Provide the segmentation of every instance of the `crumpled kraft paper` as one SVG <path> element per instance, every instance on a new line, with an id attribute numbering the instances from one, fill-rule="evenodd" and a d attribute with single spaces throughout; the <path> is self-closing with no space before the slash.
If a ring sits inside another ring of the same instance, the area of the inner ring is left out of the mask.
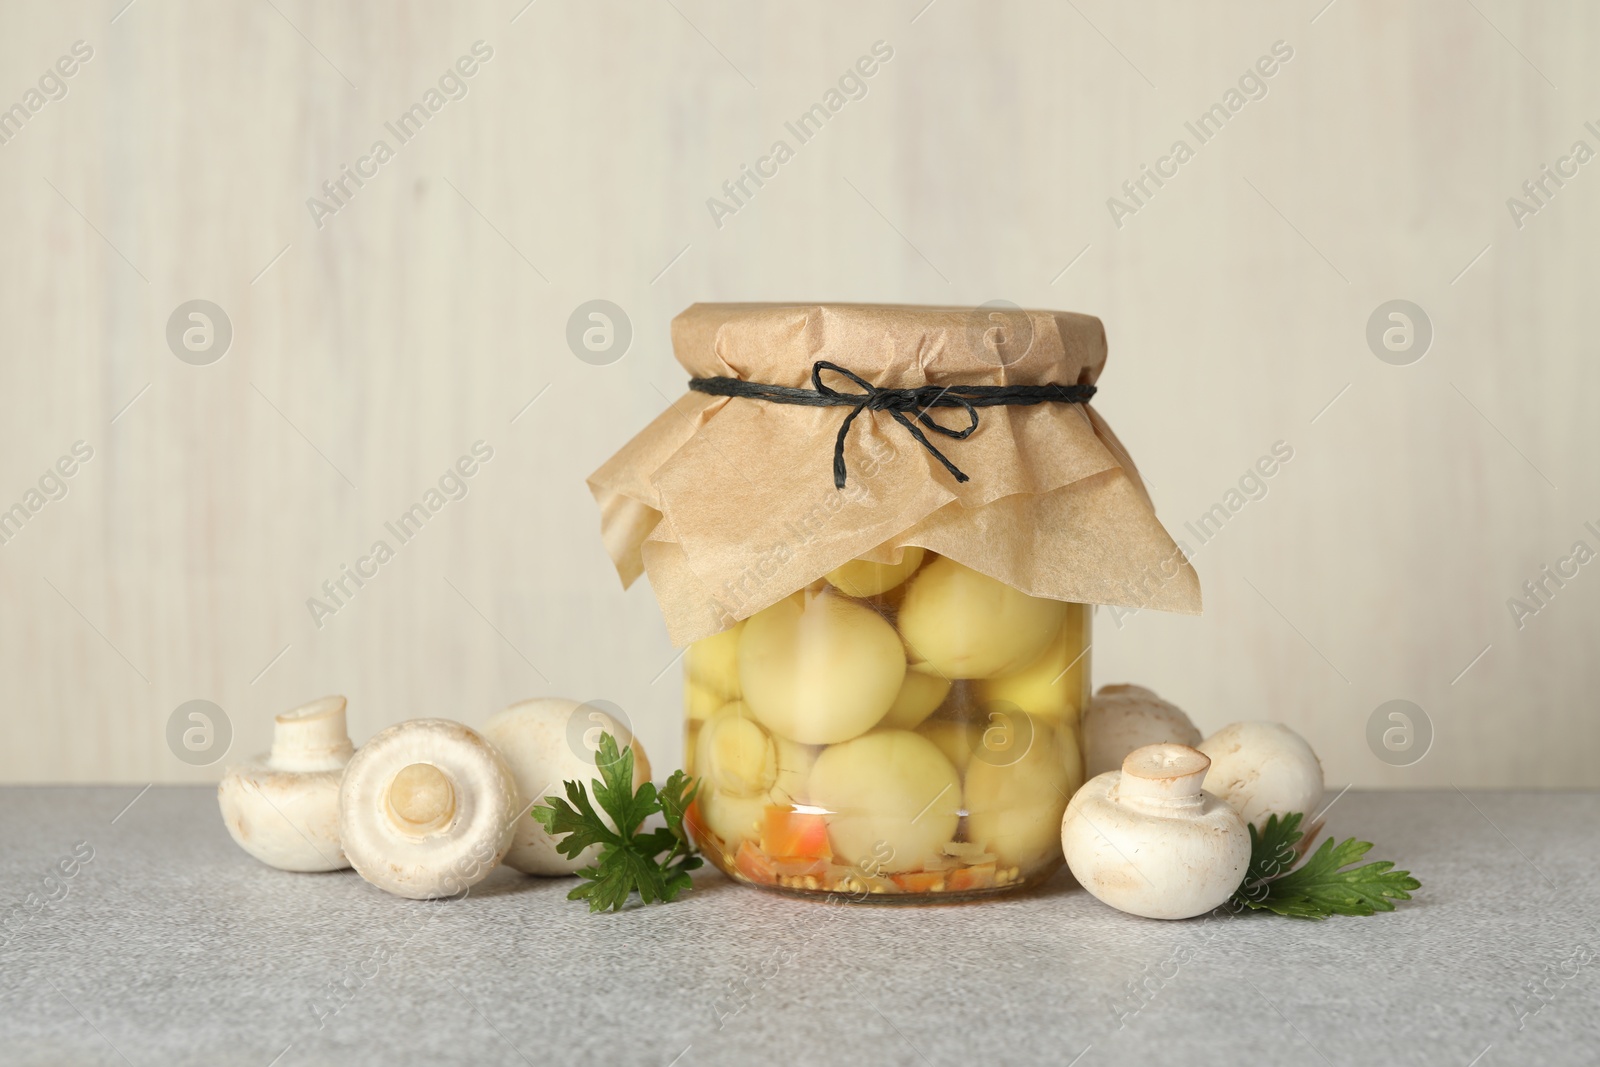
<path id="1" fill-rule="evenodd" d="M 978 429 L 964 441 L 929 433 L 930 440 L 971 479 L 960 484 L 886 412 L 864 411 L 853 423 L 844 449 L 849 478 L 843 491 L 833 484 L 832 459 L 838 427 L 851 408 L 797 406 L 687 392 L 587 480 L 600 507 L 603 539 L 625 586 L 647 572 L 675 644 L 682 646 L 733 625 L 855 557 L 897 562 L 905 545 L 935 551 L 1037 597 L 1191 613 L 1201 610 L 1198 577 L 1158 520 L 1130 457 L 1090 404 L 980 407 Z M 985 309 L 825 304 L 695 304 L 671 323 L 675 355 L 692 378 L 722 376 L 809 389 L 815 360 L 842 365 L 881 388 L 1095 382 L 1105 363 L 1104 327 L 1095 317 L 1062 312 L 1014 311 L 995 316 Z M 963 428 L 969 419 L 959 407 L 931 411 L 942 425 Z M 832 388 L 853 392 L 858 387 L 836 374 L 823 379 Z"/>

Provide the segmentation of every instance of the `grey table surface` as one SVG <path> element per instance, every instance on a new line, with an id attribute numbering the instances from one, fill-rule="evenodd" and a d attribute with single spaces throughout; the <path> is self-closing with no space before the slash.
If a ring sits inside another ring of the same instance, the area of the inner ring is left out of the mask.
<path id="1" fill-rule="evenodd" d="M 564 898 L 571 883 L 496 872 L 466 899 L 433 904 L 387 897 L 350 872 L 302 876 L 264 868 L 232 845 L 206 787 L 7 787 L 0 792 L 0 881 L 5 897 L 0 969 L 0 1063 L 7 1064 L 603 1064 L 1081 1064 L 1362 1064 L 1600 1064 L 1600 795 L 1585 793 L 1346 793 L 1327 814 L 1332 832 L 1375 841 L 1374 858 L 1392 858 L 1422 878 L 1424 890 L 1393 914 L 1310 923 L 1261 914 L 1167 923 L 1124 916 L 1089 898 L 1064 872 L 1042 888 L 996 902 L 923 908 L 828 905 L 748 890 L 707 869 L 680 902 L 597 916 Z"/>

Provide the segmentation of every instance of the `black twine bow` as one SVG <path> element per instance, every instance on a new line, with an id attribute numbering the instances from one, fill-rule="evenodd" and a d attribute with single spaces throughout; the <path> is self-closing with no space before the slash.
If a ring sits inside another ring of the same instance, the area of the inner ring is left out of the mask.
<path id="1" fill-rule="evenodd" d="M 907 415 L 911 413 L 925 428 L 952 439 L 965 440 L 979 425 L 978 406 L 1028 406 L 1044 403 L 1085 403 L 1096 393 L 1096 386 L 1085 384 L 1059 384 L 1000 386 L 962 385 L 929 385 L 912 388 L 879 388 L 850 370 L 821 359 L 813 364 L 813 390 L 722 377 L 694 378 L 688 383 L 691 390 L 713 395 L 754 399 L 789 405 L 852 408 L 839 427 L 834 450 L 833 470 L 836 489 L 846 485 L 845 442 L 853 421 L 863 410 L 886 411 L 961 484 L 970 477 L 955 466 Z M 929 408 L 958 407 L 968 413 L 969 425 L 959 430 L 940 425 L 929 414 Z M 822 383 L 824 369 L 844 376 L 863 390 L 859 393 L 841 392 Z"/>

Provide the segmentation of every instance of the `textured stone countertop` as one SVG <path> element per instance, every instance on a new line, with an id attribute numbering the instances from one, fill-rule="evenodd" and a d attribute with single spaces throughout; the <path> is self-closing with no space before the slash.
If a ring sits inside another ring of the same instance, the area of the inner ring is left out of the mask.
<path id="1" fill-rule="evenodd" d="M 681 902 L 595 916 L 563 897 L 570 884 L 496 872 L 466 899 L 433 905 L 385 896 L 351 872 L 298 876 L 263 867 L 231 844 L 207 787 L 9 787 L 0 792 L 0 890 L 8 908 L 0 950 L 0 1064 L 268 1065 L 341 1064 L 908 1064 L 1182 1064 L 1187 1065 L 1424 1064 L 1445 1067 L 1600 1063 L 1600 795 L 1583 793 L 1346 793 L 1327 814 L 1331 831 L 1376 842 L 1372 857 L 1393 859 L 1422 878 L 1424 890 L 1393 914 L 1310 923 L 1261 914 L 1171 924 L 1123 916 L 1086 896 L 1064 872 L 1042 889 L 993 903 L 911 908 L 824 905 L 740 888 L 708 869 Z M 61 860 L 90 853 L 69 880 L 48 881 Z"/>

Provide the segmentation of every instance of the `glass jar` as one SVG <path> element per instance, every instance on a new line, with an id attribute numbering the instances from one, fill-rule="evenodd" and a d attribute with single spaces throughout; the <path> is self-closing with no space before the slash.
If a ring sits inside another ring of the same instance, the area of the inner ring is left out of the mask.
<path id="1" fill-rule="evenodd" d="M 1061 865 L 1060 822 L 1068 801 L 1084 779 L 1078 727 L 1089 693 L 1090 610 L 1087 605 L 1032 597 L 946 557 L 909 546 L 875 554 L 897 562 L 854 561 L 727 629 L 691 644 L 686 657 L 685 768 L 701 782 L 688 818 L 691 832 L 707 860 L 736 880 L 777 891 L 899 903 L 945 901 L 985 896 L 1040 883 Z"/>

